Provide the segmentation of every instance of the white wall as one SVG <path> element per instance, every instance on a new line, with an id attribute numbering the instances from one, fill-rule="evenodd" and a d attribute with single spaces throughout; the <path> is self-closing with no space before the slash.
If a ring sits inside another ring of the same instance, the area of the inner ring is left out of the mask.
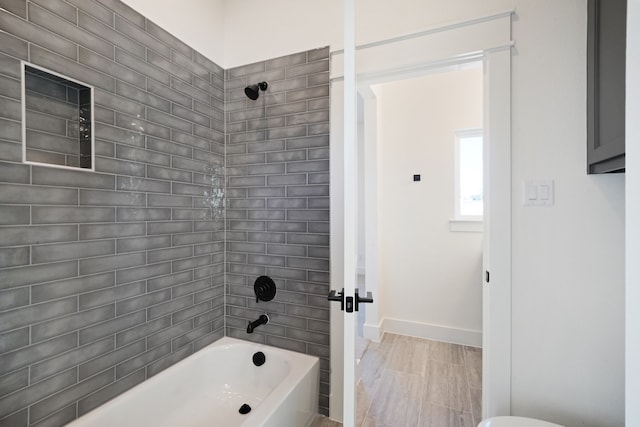
<path id="1" fill-rule="evenodd" d="M 586 0 L 423 0 L 367 1 L 359 0 L 357 8 L 357 41 L 365 42 L 513 8 L 516 12 L 513 25 L 515 45 L 513 53 L 513 155 L 513 347 L 512 410 L 514 414 L 548 419 L 569 426 L 621 426 L 624 419 L 624 176 L 587 176 L 585 172 L 586 106 Z M 219 61 L 214 52 L 210 58 L 226 68 L 329 44 L 335 49 L 342 45 L 341 1 L 302 2 L 298 0 L 225 0 L 224 31 L 224 61 Z M 557 204 L 550 208 L 523 208 L 521 184 L 524 179 L 555 179 Z M 167 24 L 154 17 L 153 9 L 161 9 L 156 2 L 148 1 L 148 10 L 139 10 L 197 49 L 215 28 L 194 20 L 192 26 L 203 38 L 195 44 L 185 26 L 178 28 L 170 22 L 176 10 L 161 8 Z M 142 6 L 142 0 L 127 0 L 129 4 Z M 199 4 L 205 9 L 207 1 L 199 0 Z"/>
<path id="2" fill-rule="evenodd" d="M 379 298 L 381 302 L 379 314 L 386 330 L 472 345 L 481 345 L 482 313 L 482 233 L 450 232 L 448 223 L 454 214 L 454 192 L 455 130 L 482 128 L 482 67 L 467 70 L 435 74 L 420 78 L 384 84 L 374 87 L 378 101 L 378 136 L 381 148 L 378 187 L 384 202 L 380 211 L 381 231 L 379 243 L 384 253 L 380 263 Z M 421 182 L 412 182 L 413 174 L 421 174 Z"/>
<path id="3" fill-rule="evenodd" d="M 224 68 L 233 67 L 328 45 L 341 45 L 343 23 L 342 14 L 342 0 L 301 1 L 289 0 L 224 0 L 226 9 L 224 30 L 226 39 Z"/>
<path id="4" fill-rule="evenodd" d="M 517 45 L 513 65 L 513 175 L 514 195 L 513 218 L 513 351 L 512 409 L 514 413 L 544 416 L 565 425 L 606 426 L 623 425 L 624 397 L 624 175 L 586 176 L 585 57 L 586 1 L 525 1 L 518 4 L 514 35 Z M 530 179 L 555 179 L 556 206 L 550 208 L 522 208 L 522 181 Z"/>
<path id="5" fill-rule="evenodd" d="M 154 22 L 220 66 L 224 67 L 224 12 L 225 0 L 182 0 L 178 2 L 169 0 L 124 0 L 122 1 Z"/>
<path id="6" fill-rule="evenodd" d="M 627 220 L 626 241 L 626 286 L 627 314 L 626 327 L 626 426 L 633 426 L 640 425 L 640 361 L 640 336 L 638 332 L 640 328 L 640 266 L 637 261 L 640 257 L 640 177 L 640 122 L 636 119 L 640 114 L 640 82 L 637 77 L 640 73 L 640 0 L 628 0 L 627 46 L 626 142 L 626 164 L 627 168 L 626 183 L 626 216 Z"/>

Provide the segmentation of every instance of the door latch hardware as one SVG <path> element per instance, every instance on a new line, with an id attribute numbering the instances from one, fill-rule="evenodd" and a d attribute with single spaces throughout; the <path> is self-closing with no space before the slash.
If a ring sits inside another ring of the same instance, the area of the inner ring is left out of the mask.
<path id="1" fill-rule="evenodd" d="M 346 312 L 350 313 L 354 311 L 354 297 L 346 297 Z"/>
<path id="2" fill-rule="evenodd" d="M 341 304 L 341 310 L 345 312 L 345 304 L 346 306 L 346 311 L 350 313 L 354 311 L 359 311 L 359 304 L 364 303 L 373 303 L 372 295 L 370 291 L 366 293 L 366 297 L 361 297 L 357 288 L 355 290 L 355 297 L 345 297 L 343 288 L 340 292 L 334 291 L 336 290 L 331 290 L 327 298 L 330 301 L 339 301 Z"/>

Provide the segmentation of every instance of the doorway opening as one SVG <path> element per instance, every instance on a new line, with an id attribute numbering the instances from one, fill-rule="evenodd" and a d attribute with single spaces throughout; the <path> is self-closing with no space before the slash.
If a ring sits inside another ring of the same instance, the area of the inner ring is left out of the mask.
<path id="1" fill-rule="evenodd" d="M 510 11 L 356 47 L 357 92 L 362 98 L 364 121 L 365 164 L 374 171 L 367 179 L 367 183 L 377 187 L 377 103 L 373 85 L 420 76 L 450 67 L 477 62 L 482 63 L 484 105 L 483 110 L 483 140 L 484 162 L 491 165 L 484 187 L 484 202 L 482 292 L 482 344 L 483 350 L 482 417 L 510 414 L 511 288 L 511 179 L 510 172 L 511 46 L 511 20 L 513 11 Z M 355 210 L 345 208 L 345 200 L 350 202 L 358 196 L 353 185 L 356 162 L 354 156 L 356 143 L 347 136 L 356 123 L 345 121 L 342 100 L 347 86 L 342 76 L 344 51 L 333 51 L 331 65 L 331 244 L 331 280 L 333 288 L 353 286 L 357 275 L 356 251 L 351 249 L 356 227 L 345 228 L 345 224 L 355 224 Z M 335 303 L 331 308 L 331 372 L 330 417 L 352 427 L 355 420 L 355 348 L 354 333 L 356 326 L 354 314 L 343 313 Z M 378 198 L 365 198 L 365 235 L 374 237 L 365 242 L 365 272 L 367 291 L 374 291 L 374 303 L 367 306 L 363 332 L 365 336 L 379 339 L 380 325 L 379 309 L 386 303 L 376 294 L 380 276 L 378 231 Z M 492 286 L 487 286 L 490 276 Z"/>
<path id="2" fill-rule="evenodd" d="M 482 178 L 483 75 L 482 62 L 475 61 L 439 69 L 430 70 L 423 75 L 366 85 L 374 94 L 377 113 L 375 129 L 366 122 L 364 111 L 366 101 L 362 97 L 359 130 L 358 249 L 358 287 L 367 287 L 366 250 L 368 240 L 373 237 L 366 234 L 367 224 L 377 231 L 378 302 L 377 313 L 371 315 L 369 306 L 364 307 L 365 316 L 359 316 L 358 331 L 364 339 L 356 339 L 356 359 L 362 358 L 361 376 L 357 389 L 357 422 L 387 424 L 394 421 L 386 418 L 399 411 L 407 416 L 406 425 L 418 422 L 437 422 L 444 416 L 465 417 L 475 425 L 480 421 L 482 320 Z M 409 393 L 388 393 L 399 377 L 416 389 Z M 370 224 L 373 216 L 365 205 L 377 197 L 376 224 Z M 377 148 L 375 156 L 367 152 L 372 137 L 374 131 Z M 456 393 L 444 393 L 440 387 L 449 388 Z M 365 351 L 367 337 L 374 341 Z"/>
<path id="3" fill-rule="evenodd" d="M 461 163 L 476 161 L 475 167 L 482 169 L 482 155 L 469 158 L 473 149 L 461 154 L 457 149 L 457 136 L 483 127 L 482 64 L 477 61 L 460 66 L 433 71 L 423 76 L 370 85 L 375 97 L 366 101 L 376 103 L 376 123 L 370 124 L 363 118 L 363 139 L 372 139 L 370 132 L 375 132 L 377 148 L 362 144 L 359 196 L 359 281 L 365 285 L 373 283 L 380 298 L 376 314 L 367 307 L 363 332 L 365 338 L 379 340 L 384 331 L 481 347 L 482 311 L 482 214 L 461 216 L 456 212 L 461 204 L 456 195 L 457 176 L 467 181 L 470 164 L 456 172 L 456 159 L 466 154 Z M 366 268 L 369 263 L 377 265 L 377 282 L 369 281 Z M 481 177 L 471 198 L 481 200 L 483 183 Z M 377 237 L 377 259 L 367 258 L 368 251 L 373 251 L 371 240 Z M 474 210 L 473 201 L 461 201 Z"/>

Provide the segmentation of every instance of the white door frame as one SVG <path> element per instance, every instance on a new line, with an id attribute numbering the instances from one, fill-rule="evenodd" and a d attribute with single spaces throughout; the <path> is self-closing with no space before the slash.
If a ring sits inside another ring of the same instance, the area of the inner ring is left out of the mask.
<path id="1" fill-rule="evenodd" d="M 511 135 L 511 23 L 512 11 L 496 14 L 356 47 L 356 69 L 360 93 L 365 100 L 365 120 L 376 114 L 375 101 L 370 85 L 405 77 L 423 75 L 434 70 L 480 60 L 484 63 L 484 94 L 485 166 L 490 173 L 484 188 L 490 188 L 490 192 L 485 194 L 485 244 L 490 250 L 491 255 L 483 260 L 484 271 L 491 271 L 491 283 L 483 285 L 483 417 L 510 414 L 511 398 Z M 331 199 L 331 288 L 340 289 L 344 280 L 345 258 L 342 242 L 345 231 L 344 222 L 344 208 L 345 192 L 353 199 L 357 199 L 353 189 L 344 187 L 343 100 L 344 89 L 343 72 L 344 51 L 335 51 L 331 55 Z M 343 314 L 334 303 L 331 307 L 331 371 L 330 418 L 343 421 L 343 363 L 345 350 L 353 354 L 353 349 L 345 349 L 343 342 Z M 373 291 L 375 304 L 367 309 L 366 331 L 379 326 L 377 304 L 384 304 L 377 298 L 377 225 L 375 219 L 377 200 L 374 195 L 365 201 L 367 216 L 365 220 L 368 240 L 366 244 L 366 264 L 367 290 Z M 365 152 L 365 164 L 376 166 L 375 154 L 377 141 L 373 141 L 372 151 Z M 365 125 L 365 144 L 368 150 L 370 142 Z M 354 262 L 352 253 L 347 263 Z M 367 190 L 367 197 L 376 192 Z"/>

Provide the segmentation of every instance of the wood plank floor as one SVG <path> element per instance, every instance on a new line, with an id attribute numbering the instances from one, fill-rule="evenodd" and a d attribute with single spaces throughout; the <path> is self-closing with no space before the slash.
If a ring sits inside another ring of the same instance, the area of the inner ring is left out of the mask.
<path id="1" fill-rule="evenodd" d="M 357 386 L 357 427 L 475 427 L 481 420 L 481 384 L 482 380 L 481 365 L 482 351 L 477 348 L 385 333 L 380 343 L 371 342 L 362 356 L 361 365 L 361 379 Z M 343 425 L 324 417 L 319 417 L 311 427 L 339 427 Z"/>

